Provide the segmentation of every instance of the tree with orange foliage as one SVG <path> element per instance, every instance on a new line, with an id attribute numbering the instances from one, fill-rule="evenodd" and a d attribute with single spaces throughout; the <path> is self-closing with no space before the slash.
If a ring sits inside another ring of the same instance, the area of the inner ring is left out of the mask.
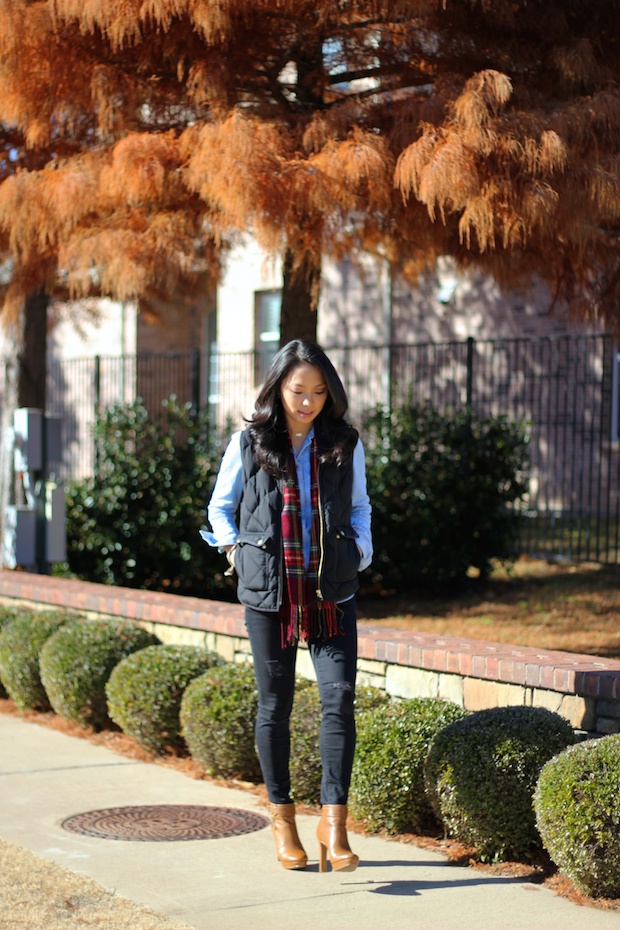
<path id="1" fill-rule="evenodd" d="M 533 274 L 552 282 L 557 296 L 582 316 L 615 322 L 620 304 L 619 220 L 620 216 L 620 2 L 609 0 L 356 0 L 341 3 L 301 0 L 6 0 L 0 6 L 0 121 L 23 138 L 24 168 L 19 157 L 0 183 L 0 236 L 14 263 L 14 276 L 5 298 L 5 313 L 20 305 L 24 295 L 61 281 L 75 298 L 98 291 L 126 299 L 186 286 L 201 264 L 218 272 L 222 245 L 237 232 L 250 230 L 262 247 L 283 257 L 282 338 L 314 334 L 322 255 L 377 251 L 411 277 L 442 254 L 452 255 L 461 267 L 477 266 L 508 286 L 521 284 Z"/>
<path id="2" fill-rule="evenodd" d="M 581 317 L 617 325 L 620 308 L 620 1 L 609 0 L 251 0 L 0 0 L 0 295 L 3 321 L 17 321 L 15 359 L 21 386 L 42 367 L 46 297 L 60 290 L 75 298 L 104 293 L 125 300 L 188 289 L 206 269 L 217 278 L 226 244 L 248 230 L 267 252 L 281 256 L 283 265 L 281 339 L 314 335 L 323 254 L 377 253 L 411 280 L 443 254 L 493 275 L 503 287 L 521 286 L 533 276 L 549 281 L 557 298 Z M 44 407 L 44 378 L 38 377 L 19 402 Z"/>

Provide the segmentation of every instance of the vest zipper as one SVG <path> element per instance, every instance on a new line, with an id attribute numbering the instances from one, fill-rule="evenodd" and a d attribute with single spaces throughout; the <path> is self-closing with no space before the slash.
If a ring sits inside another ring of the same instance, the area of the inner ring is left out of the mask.
<path id="1" fill-rule="evenodd" d="M 324 600 L 321 588 L 321 583 L 325 552 L 324 549 L 324 517 L 322 509 L 321 487 L 320 480 L 320 462 L 317 468 L 317 476 L 318 496 L 317 503 L 319 519 L 319 561 L 317 573 L 317 588 L 316 592 L 317 596 L 320 600 Z"/>
<path id="2" fill-rule="evenodd" d="M 276 599 L 278 608 L 279 611 L 283 602 L 283 595 L 285 582 L 284 575 L 284 541 L 281 532 L 280 535 L 280 546 L 279 569 L 279 575 L 278 584 L 279 588 Z M 281 495 L 282 495 L 282 490 L 280 485 L 277 486 Z"/>

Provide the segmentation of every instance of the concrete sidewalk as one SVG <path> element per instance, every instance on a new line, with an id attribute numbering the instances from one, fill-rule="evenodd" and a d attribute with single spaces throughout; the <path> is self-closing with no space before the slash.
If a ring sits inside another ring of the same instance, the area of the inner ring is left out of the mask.
<path id="1" fill-rule="evenodd" d="M 310 858 L 307 871 L 285 871 L 276 861 L 270 827 L 241 835 L 215 839 L 153 842 L 110 840 L 69 832 L 60 825 L 69 816 L 107 808 L 167 804 L 216 806 L 264 815 L 266 811 L 252 794 L 195 780 L 164 766 L 132 761 L 105 748 L 8 715 L 0 715 L 0 837 L 94 880 L 107 889 L 200 930 L 318 930 L 410 930 L 570 930 L 620 928 L 620 913 L 579 907 L 538 886 L 516 878 L 494 876 L 448 865 L 442 855 L 408 845 L 352 834 L 350 843 L 362 860 L 356 872 L 319 874 L 314 834 L 317 818 L 308 814 L 298 818 L 299 831 Z"/>

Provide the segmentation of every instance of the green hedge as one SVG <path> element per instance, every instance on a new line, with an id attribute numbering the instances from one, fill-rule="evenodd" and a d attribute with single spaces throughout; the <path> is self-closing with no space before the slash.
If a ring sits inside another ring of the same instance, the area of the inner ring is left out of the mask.
<path id="1" fill-rule="evenodd" d="M 581 891 L 592 897 L 620 898 L 620 734 L 575 744 L 547 762 L 542 769 L 536 788 L 534 802 L 537 824 L 544 846 L 561 871 L 570 878 Z"/>
<path id="2" fill-rule="evenodd" d="M 482 577 L 487 576 L 492 559 L 507 560 L 516 557 L 520 520 L 512 505 L 523 497 L 528 488 L 525 475 L 527 439 L 523 428 L 501 416 L 480 418 L 468 409 L 442 413 L 428 405 L 405 404 L 389 412 L 380 407 L 366 419 L 364 430 L 369 495 L 373 506 L 373 537 L 375 554 L 368 578 L 379 590 L 405 592 L 422 587 L 433 590 L 460 589 L 470 583 L 468 571 L 473 566 Z"/>
<path id="3" fill-rule="evenodd" d="M 383 828 L 390 833 L 423 830 L 437 824 L 425 789 L 424 774 L 424 763 L 432 738 L 448 724 L 462 717 L 466 712 L 452 702 L 430 698 L 413 698 L 392 703 L 370 710 L 361 715 L 358 722 L 358 734 L 349 805 L 352 814 L 372 832 Z"/>
<path id="4" fill-rule="evenodd" d="M 185 690 L 181 703 L 180 717 L 182 734 L 193 758 L 199 762 L 208 774 L 224 778 L 236 778 L 254 782 L 261 782 L 261 770 L 255 746 L 254 729 L 258 698 L 253 667 L 249 665 L 230 664 L 214 668 L 194 679 Z"/>
<path id="5" fill-rule="evenodd" d="M 208 411 L 195 411 L 189 403 L 181 407 L 172 396 L 157 410 L 148 408 L 139 400 L 130 405 L 116 405 L 106 410 L 96 421 L 95 438 L 98 454 L 98 466 L 94 477 L 69 486 L 67 493 L 67 563 L 70 573 L 90 581 L 206 597 L 234 598 L 235 583 L 223 575 L 227 563 L 220 554 L 201 540 L 199 531 L 204 522 L 204 511 L 220 461 L 220 447 L 210 439 L 211 433 Z"/>
<path id="6" fill-rule="evenodd" d="M 129 622 L 108 620 L 88 620 L 58 630 L 46 643 L 41 653 L 41 678 L 54 711 L 72 722 L 100 729 L 110 723 L 106 699 L 105 686 L 114 667 L 126 656 L 160 641 L 156 636 L 137 625 Z"/>
<path id="7" fill-rule="evenodd" d="M 306 679 L 299 678 L 296 684 L 295 696 L 291 720 L 291 761 L 290 765 L 292 796 L 295 800 L 310 804 L 319 804 L 322 768 L 321 763 L 319 741 L 321 718 L 321 706 L 317 684 Z M 372 687 L 357 687 L 355 698 L 355 709 L 356 719 L 363 711 L 383 705 L 388 699 L 384 692 Z"/>
<path id="8" fill-rule="evenodd" d="M 407 592 L 419 588 L 456 590 L 470 583 L 470 567 L 485 576 L 493 559 L 510 560 L 518 554 L 519 517 L 513 505 L 527 492 L 526 455 L 527 441 L 524 428 L 502 416 L 480 418 L 467 409 L 443 413 L 427 405 L 404 404 L 388 413 L 380 407 L 364 423 L 368 487 L 373 506 L 374 561 L 363 582 L 374 590 Z M 235 581 L 223 575 L 226 563 L 217 550 L 204 544 L 198 535 L 221 458 L 221 450 L 206 412 L 179 405 L 173 396 L 158 411 L 147 408 L 142 401 L 111 407 L 99 417 L 94 430 L 99 462 L 95 476 L 67 488 L 67 570 L 79 577 L 96 582 L 234 600 Z"/>
<path id="9" fill-rule="evenodd" d="M 0 632 L 12 621 L 16 619 L 20 615 L 16 608 L 0 605 Z M 9 695 L 4 686 L 0 677 L 0 699 L 5 699 L 9 697 Z M 0 675 L 1 677 L 1 669 L 0 671 Z"/>
<path id="10" fill-rule="evenodd" d="M 13 699 L 20 710 L 32 709 L 46 711 L 51 709 L 50 699 L 42 681 L 41 672 L 41 652 L 48 639 L 64 625 L 72 621 L 73 616 L 63 612 L 53 611 L 47 612 L 21 611 L 17 617 L 9 620 L 0 633 L 0 678 L 9 696 Z"/>
<path id="11" fill-rule="evenodd" d="M 222 662 L 216 654 L 198 647 L 178 645 L 154 645 L 128 657 L 118 664 L 110 677 L 107 687 L 107 695 L 110 717 L 124 732 L 149 751 L 163 753 L 167 751 L 182 752 L 187 749 L 182 736 L 179 716 L 183 693 L 192 680 Z"/>
<path id="12" fill-rule="evenodd" d="M 0 631 L 12 621 L 19 618 L 24 612 L 15 607 L 0 605 Z M 27 609 L 24 613 L 31 613 Z"/>
<path id="13" fill-rule="evenodd" d="M 515 706 L 493 708 L 476 712 L 451 724 L 438 733 L 431 745 L 425 766 L 426 790 L 448 834 L 476 848 L 481 858 L 486 860 L 527 859 L 542 847 L 535 821 L 533 794 L 542 767 L 548 760 L 574 742 L 574 733 L 568 722 L 557 714 L 543 708 Z"/>

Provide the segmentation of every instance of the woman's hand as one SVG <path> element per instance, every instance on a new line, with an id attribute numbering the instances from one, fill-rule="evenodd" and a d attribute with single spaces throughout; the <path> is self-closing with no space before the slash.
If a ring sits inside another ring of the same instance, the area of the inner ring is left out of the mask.
<path id="1" fill-rule="evenodd" d="M 231 576 L 234 574 L 235 566 L 235 552 L 237 545 L 236 543 L 229 546 L 224 547 L 225 554 L 229 565 L 229 567 L 224 573 L 225 576 Z"/>

